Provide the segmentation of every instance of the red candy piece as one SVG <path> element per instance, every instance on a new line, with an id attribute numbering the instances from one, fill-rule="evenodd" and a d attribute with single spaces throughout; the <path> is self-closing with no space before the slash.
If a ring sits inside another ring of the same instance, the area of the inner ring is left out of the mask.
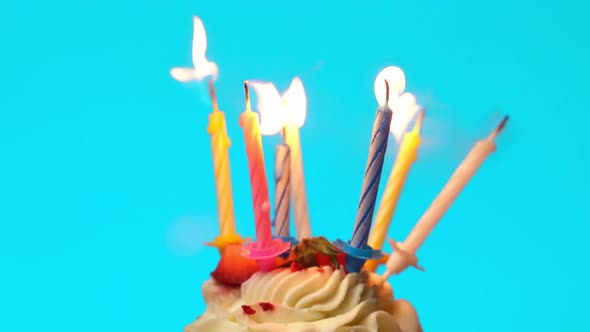
<path id="1" fill-rule="evenodd" d="M 302 265 L 296 261 L 295 261 L 291 264 L 290 269 L 290 271 L 293 272 L 300 271 L 304 269 Z"/>
<path id="2" fill-rule="evenodd" d="M 255 260 L 249 259 L 241 255 L 241 250 L 242 246 L 239 244 L 231 244 L 226 246 L 222 254 L 222 256 L 215 271 L 210 274 L 217 282 L 231 286 L 238 286 L 250 278 L 252 274 L 258 271 L 258 266 Z"/>
<path id="3" fill-rule="evenodd" d="M 319 267 L 326 266 L 330 266 L 336 269 L 336 267 L 333 263 L 329 256 L 320 254 L 321 253 L 316 253 L 316 260 Z M 346 260 L 346 256 L 342 251 L 341 253 L 335 256 L 337 261 L 340 266 L 340 267 L 344 268 Z"/>
<path id="4" fill-rule="evenodd" d="M 264 311 L 270 311 L 274 310 L 274 305 L 272 303 L 266 302 L 260 302 L 259 304 L 263 310 Z"/>
<path id="5" fill-rule="evenodd" d="M 245 314 L 250 316 L 255 314 L 257 312 L 251 306 L 247 305 L 242 305 L 241 307 L 244 313 Z"/>

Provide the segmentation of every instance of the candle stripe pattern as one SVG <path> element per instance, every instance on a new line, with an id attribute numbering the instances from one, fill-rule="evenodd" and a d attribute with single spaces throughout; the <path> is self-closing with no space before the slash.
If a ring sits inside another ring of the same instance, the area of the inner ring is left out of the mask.
<path id="1" fill-rule="evenodd" d="M 409 132 L 404 138 L 392 170 L 384 192 L 381 199 L 381 203 L 377 211 L 374 224 L 369 239 L 369 244 L 374 249 L 381 249 L 399 199 L 403 187 L 412 164 L 417 158 L 417 149 L 420 142 L 420 138 L 417 132 Z"/>
<path id="2" fill-rule="evenodd" d="M 359 248 L 366 248 L 373 215 L 374 211 L 376 198 L 381 176 L 384 159 L 387 147 L 391 119 L 393 114 L 390 108 L 386 106 L 382 109 L 379 109 L 375 120 L 367 165 L 365 173 L 359 205 L 353 234 L 351 242 L 351 246 Z"/>
<path id="3" fill-rule="evenodd" d="M 270 219 L 270 207 L 267 180 L 264 166 L 264 162 L 261 138 L 258 122 L 258 114 L 251 111 L 245 111 L 240 117 L 240 123 L 244 129 L 245 139 L 250 175 L 250 181 L 252 188 L 253 203 L 257 242 L 264 243 L 272 241 Z"/>
<path id="4" fill-rule="evenodd" d="M 290 235 L 289 223 L 290 217 L 290 190 L 291 152 L 289 146 L 285 144 L 280 144 L 276 146 L 275 181 L 275 231 L 275 235 L 281 237 L 289 237 Z"/>
<path id="5" fill-rule="evenodd" d="M 213 153 L 213 161 L 218 207 L 218 215 L 220 227 L 220 232 L 221 236 L 230 236 L 235 234 L 235 229 L 233 203 L 231 182 L 228 150 L 231 144 L 229 137 L 227 135 L 225 116 L 223 112 L 215 111 L 209 115 L 209 121 L 208 132 L 211 136 L 211 142 Z"/>

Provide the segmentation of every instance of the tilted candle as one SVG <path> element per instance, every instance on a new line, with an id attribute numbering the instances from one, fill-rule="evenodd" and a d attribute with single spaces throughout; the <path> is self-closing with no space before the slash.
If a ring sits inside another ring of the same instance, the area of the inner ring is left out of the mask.
<path id="1" fill-rule="evenodd" d="M 424 113 L 422 110 L 412 131 L 405 134 L 387 184 L 380 203 L 375 220 L 374 225 L 369 237 L 368 244 L 374 249 L 381 249 L 389 228 L 399 198 L 411 166 L 417 158 L 417 151 L 420 144 L 420 131 Z M 365 267 L 368 270 L 374 272 L 378 265 L 378 261 L 372 260 L 366 262 Z"/>
<path id="2" fill-rule="evenodd" d="M 290 149 L 288 145 L 284 144 L 277 144 L 275 151 L 275 199 L 274 203 L 275 209 L 274 221 L 275 227 L 275 236 L 286 238 L 290 237 L 290 227 L 289 223 L 290 219 L 290 169 L 291 164 Z"/>
<path id="3" fill-rule="evenodd" d="M 386 151 L 392 114 L 392 109 L 388 106 L 389 98 L 389 84 L 385 79 L 386 93 L 385 103 L 379 107 L 374 123 L 367 164 L 361 192 L 361 196 L 359 204 L 353 233 L 351 241 L 348 243 L 338 241 L 334 244 L 347 254 L 346 261 L 346 270 L 350 272 L 359 272 L 368 258 L 374 259 L 380 257 L 380 253 L 374 252 L 371 248 L 367 248 L 367 243 L 373 215 L 377 193 L 379 186 L 384 158 Z"/>
<path id="4" fill-rule="evenodd" d="M 246 81 L 245 86 L 247 97 L 246 109 L 240 116 L 239 121 L 240 125 L 243 129 L 249 169 L 252 194 L 257 243 L 266 244 L 272 240 L 271 232 L 270 213 L 270 208 L 267 179 L 265 169 L 258 114 L 252 111 L 250 105 L 248 91 Z"/>
<path id="5" fill-rule="evenodd" d="M 394 249 L 386 265 L 387 269 L 384 274 L 384 278 L 388 278 L 391 274 L 399 274 L 409 266 L 414 266 L 418 268 L 416 253 L 425 240 L 459 194 L 488 156 L 496 150 L 494 139 L 499 134 L 506 124 L 508 117 L 506 116 L 490 135 L 485 139 L 478 141 L 451 177 L 445 186 L 420 219 L 403 243 L 396 243 L 392 240 L 390 241 Z"/>
<path id="6" fill-rule="evenodd" d="M 208 244 L 218 247 L 221 251 L 227 244 L 234 243 L 240 243 L 244 240 L 236 234 L 230 173 L 228 150 L 230 146 L 230 141 L 227 134 L 225 116 L 223 112 L 219 110 L 212 81 L 209 81 L 210 94 L 212 99 L 213 111 L 209 116 L 209 122 L 207 130 L 211 137 L 215 183 L 217 196 L 218 214 L 220 229 L 220 236 L 216 238 L 214 242 Z"/>

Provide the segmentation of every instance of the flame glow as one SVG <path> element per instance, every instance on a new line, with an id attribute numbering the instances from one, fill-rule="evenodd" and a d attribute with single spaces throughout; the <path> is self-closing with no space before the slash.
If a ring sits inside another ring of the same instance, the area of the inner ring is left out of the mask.
<path id="1" fill-rule="evenodd" d="M 392 122 L 391 120 L 390 130 L 397 142 L 401 141 L 406 130 L 411 121 L 415 118 L 420 108 L 419 105 L 417 105 L 415 96 L 408 92 L 406 92 L 399 97 L 394 100 L 392 106 L 390 101 L 390 106 L 393 111 Z"/>
<path id="2" fill-rule="evenodd" d="M 384 106 L 386 99 L 386 94 L 385 79 L 388 83 L 390 88 L 390 93 L 388 105 L 393 111 L 393 115 L 390 127 L 390 131 L 398 142 L 402 139 L 407 128 L 418 112 L 420 108 L 417 104 L 415 96 L 408 92 L 404 93 L 406 82 L 405 74 L 401 68 L 394 66 L 390 66 L 385 68 L 378 74 L 374 84 L 375 95 L 379 104 Z"/>
<path id="3" fill-rule="evenodd" d="M 396 98 L 396 97 L 401 95 L 405 89 L 406 83 L 405 75 L 401 68 L 394 66 L 389 66 L 382 70 L 377 76 L 374 85 L 374 91 L 379 105 L 385 105 L 386 95 L 385 80 L 387 80 L 390 88 L 390 99 L 389 106 L 391 107 L 393 102 Z"/>
<path id="4" fill-rule="evenodd" d="M 289 87 L 282 96 L 282 100 L 284 105 L 288 120 L 294 122 L 299 128 L 303 125 L 305 121 L 307 109 L 307 101 L 305 91 L 303 85 L 301 81 L 297 76 L 292 81 Z"/>
<path id="5" fill-rule="evenodd" d="M 272 135 L 278 133 L 289 120 L 299 127 L 303 125 L 305 121 L 307 109 L 307 100 L 304 88 L 300 79 L 295 77 L 292 81 L 288 89 L 281 96 L 273 83 L 268 82 L 250 82 L 250 86 L 252 86 L 257 96 L 257 109 L 260 114 L 261 122 L 260 128 L 263 135 Z"/>
<path id="6" fill-rule="evenodd" d="M 257 108 L 260 114 L 260 129 L 262 135 L 273 135 L 280 131 L 284 125 L 286 118 L 286 113 L 282 111 L 282 101 L 278 91 L 273 83 L 249 81 L 249 85 L 253 88 L 257 96 Z"/>
<path id="7" fill-rule="evenodd" d="M 193 68 L 184 68 L 176 67 L 171 70 L 171 74 L 173 78 L 179 81 L 184 82 L 195 80 L 201 80 L 209 75 L 214 79 L 216 79 L 218 75 L 218 68 L 215 63 L 207 60 L 206 56 L 207 42 L 207 38 L 204 26 L 200 18 L 195 16 L 193 19 L 193 35 L 192 54 Z"/>

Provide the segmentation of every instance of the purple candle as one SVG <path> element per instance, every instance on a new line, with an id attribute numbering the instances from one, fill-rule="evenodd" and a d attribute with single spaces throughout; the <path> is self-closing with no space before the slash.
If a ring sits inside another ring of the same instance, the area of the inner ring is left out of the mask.
<path id="1" fill-rule="evenodd" d="M 275 203 L 274 201 L 275 213 L 274 219 L 275 227 L 275 236 L 286 238 L 290 237 L 290 176 L 291 154 L 289 146 L 285 144 L 277 144 L 275 152 Z"/>
<path id="2" fill-rule="evenodd" d="M 386 101 L 377 111 L 376 117 L 373 128 L 371 141 L 367 164 L 355 224 L 353 235 L 350 244 L 353 247 L 362 249 L 366 248 L 374 211 L 376 198 L 379 186 L 384 158 L 386 152 L 389 134 L 390 125 L 393 113 L 391 109 L 388 105 L 389 97 L 389 86 L 387 80 L 385 80 L 386 90 Z"/>

